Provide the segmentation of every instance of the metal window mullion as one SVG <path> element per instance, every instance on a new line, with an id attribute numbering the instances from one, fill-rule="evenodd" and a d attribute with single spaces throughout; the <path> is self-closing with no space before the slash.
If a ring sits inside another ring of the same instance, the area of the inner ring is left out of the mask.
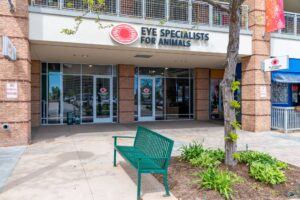
<path id="1" fill-rule="evenodd" d="M 192 0 L 188 0 L 188 23 L 191 24 L 192 24 L 192 7 L 193 3 Z"/>
<path id="2" fill-rule="evenodd" d="M 116 12 L 117 16 L 120 16 L 120 0 L 116 0 Z"/>
<path id="3" fill-rule="evenodd" d="M 209 4 L 209 24 L 212 28 L 213 24 L 213 6 Z"/>
<path id="4" fill-rule="evenodd" d="M 48 97 L 49 95 L 48 96 L 49 88 L 48 90 L 49 85 L 48 81 L 49 81 L 48 64 L 47 62 L 46 67 L 46 124 L 48 124 L 48 109 L 49 111 Z"/>
<path id="5" fill-rule="evenodd" d="M 170 4 L 170 0 L 165 0 L 166 7 L 165 10 L 166 14 L 165 17 L 166 21 L 169 21 L 169 12 Z"/>
<path id="6" fill-rule="evenodd" d="M 146 0 L 142 0 L 142 18 L 145 19 L 146 19 Z"/>
<path id="7" fill-rule="evenodd" d="M 297 16 L 298 15 L 294 14 L 294 35 L 297 35 Z"/>

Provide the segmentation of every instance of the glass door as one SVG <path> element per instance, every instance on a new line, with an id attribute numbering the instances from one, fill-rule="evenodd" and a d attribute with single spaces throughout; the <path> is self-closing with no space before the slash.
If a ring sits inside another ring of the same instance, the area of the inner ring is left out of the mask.
<path id="1" fill-rule="evenodd" d="M 155 119 L 155 78 L 153 77 L 139 77 L 138 86 L 138 120 L 141 121 L 154 121 Z"/>
<path id="2" fill-rule="evenodd" d="M 94 118 L 94 123 L 108 122 L 112 122 L 113 105 L 112 96 L 113 98 L 112 87 L 112 79 L 111 77 L 99 76 L 94 76 L 94 93 L 93 97 L 94 101 L 94 110 L 93 114 Z"/>

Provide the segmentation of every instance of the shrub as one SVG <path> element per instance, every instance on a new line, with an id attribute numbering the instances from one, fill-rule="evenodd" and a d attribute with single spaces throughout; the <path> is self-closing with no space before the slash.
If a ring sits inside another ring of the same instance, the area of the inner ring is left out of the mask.
<path id="1" fill-rule="evenodd" d="M 183 146 L 181 149 L 181 159 L 186 161 L 190 161 L 192 159 L 197 157 L 205 151 L 205 150 L 202 145 L 202 144 L 199 143 L 194 141 L 194 142 L 191 143 L 191 144 Z"/>
<path id="2" fill-rule="evenodd" d="M 286 177 L 283 171 L 278 168 L 277 166 L 269 164 L 265 164 L 258 162 L 252 162 L 250 166 L 250 176 L 251 176 L 257 180 L 258 180 L 265 183 L 274 185 L 277 184 L 284 182 L 285 182 L 286 178 Z"/>
<path id="3" fill-rule="evenodd" d="M 247 164 L 249 165 L 254 162 L 260 162 L 260 163 L 272 165 L 277 167 L 280 169 L 287 169 L 288 167 L 289 166 L 285 163 L 274 158 L 268 154 L 260 152 L 254 151 L 245 151 L 243 152 L 239 152 L 234 154 L 234 157 L 238 162 Z"/>
<path id="4" fill-rule="evenodd" d="M 200 185 L 202 188 L 207 189 L 214 190 L 220 193 L 226 199 L 230 199 L 233 191 L 232 186 L 235 184 L 242 182 L 242 179 L 233 173 L 228 171 L 222 171 L 215 168 L 210 168 L 206 170 L 207 171 L 197 173 L 196 176 L 200 178 L 200 179 L 195 182 Z"/>
<path id="5" fill-rule="evenodd" d="M 191 165 L 199 167 L 206 167 L 204 168 L 214 167 L 218 166 L 221 162 L 218 160 L 216 156 L 211 156 L 211 154 L 207 152 L 204 152 L 197 157 L 190 160 Z"/>

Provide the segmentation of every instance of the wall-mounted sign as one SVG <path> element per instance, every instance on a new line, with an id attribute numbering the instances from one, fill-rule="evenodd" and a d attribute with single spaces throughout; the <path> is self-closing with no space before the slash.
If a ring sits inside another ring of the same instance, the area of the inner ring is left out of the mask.
<path id="1" fill-rule="evenodd" d="M 2 50 L 3 48 L 2 52 L 3 56 L 8 59 L 14 61 L 16 60 L 17 54 L 16 49 L 12 42 L 11 42 L 7 36 L 3 36 L 3 37 L 2 41 L 3 39 L 2 46 L 3 44 Z"/>
<path id="2" fill-rule="evenodd" d="M 262 66 L 263 71 L 267 71 L 265 72 L 272 71 L 288 69 L 289 67 L 289 57 L 287 56 L 279 56 L 281 57 L 270 58 L 272 59 L 267 59 L 263 61 Z"/>
<path id="3" fill-rule="evenodd" d="M 163 28 L 147 27 L 141 27 L 140 32 L 140 43 L 144 45 L 172 46 L 185 47 L 189 47 L 192 45 L 192 41 L 201 41 L 205 42 L 209 40 L 209 33 L 193 31 L 186 30 L 172 29 Z M 113 40 L 121 44 L 125 44 L 126 45 L 134 43 L 139 37 L 139 34 L 135 27 L 128 24 L 121 24 L 114 26 L 111 30 L 110 35 Z"/>
<path id="4" fill-rule="evenodd" d="M 266 86 L 261 86 L 260 89 L 260 97 L 263 98 L 267 98 L 267 90 Z"/>
<path id="5" fill-rule="evenodd" d="M 138 33 L 134 27 L 128 24 L 120 24 L 116 26 L 114 26 L 111 30 L 110 35 L 112 39 L 121 44 L 127 45 L 130 44 L 134 43 L 138 38 Z"/>
<path id="6" fill-rule="evenodd" d="M 7 82 L 6 87 L 6 98 L 9 99 L 17 99 L 18 97 L 18 91 L 17 82 Z"/>
<path id="7" fill-rule="evenodd" d="M 140 40 L 141 44 L 149 44 L 153 45 L 157 44 L 160 46 L 174 46 L 189 47 L 192 45 L 192 41 L 208 41 L 209 39 L 209 33 L 199 32 L 189 31 L 185 30 L 167 29 L 161 29 L 146 27 L 141 27 L 141 38 Z"/>

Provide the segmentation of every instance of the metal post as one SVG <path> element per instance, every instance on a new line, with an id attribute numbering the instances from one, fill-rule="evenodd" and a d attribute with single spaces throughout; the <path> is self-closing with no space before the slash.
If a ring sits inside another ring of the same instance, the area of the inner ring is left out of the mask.
<path id="1" fill-rule="evenodd" d="M 169 21 L 169 15 L 170 1 L 169 0 L 165 0 L 166 6 L 165 13 L 166 11 L 166 21 Z"/>
<path id="2" fill-rule="evenodd" d="M 63 9 L 64 5 L 64 0 L 59 0 L 59 9 Z"/>
<path id="3" fill-rule="evenodd" d="M 297 35 L 297 16 L 298 15 L 294 14 L 294 35 Z"/>
<path id="4" fill-rule="evenodd" d="M 191 24 L 192 24 L 192 4 L 193 6 L 192 0 L 189 0 L 188 3 L 188 23 Z"/>
<path id="5" fill-rule="evenodd" d="M 146 2 L 145 1 L 147 0 L 142 0 L 142 15 L 143 19 L 146 19 Z"/>
<path id="6" fill-rule="evenodd" d="M 286 109 L 284 109 L 284 132 L 287 133 L 288 129 L 288 125 L 287 127 L 288 121 L 288 110 Z"/>
<path id="7" fill-rule="evenodd" d="M 120 16 L 120 0 L 116 0 L 116 12 L 117 16 Z"/>
<path id="8" fill-rule="evenodd" d="M 213 6 L 211 5 L 209 5 L 209 24 L 211 28 L 213 25 Z"/>

